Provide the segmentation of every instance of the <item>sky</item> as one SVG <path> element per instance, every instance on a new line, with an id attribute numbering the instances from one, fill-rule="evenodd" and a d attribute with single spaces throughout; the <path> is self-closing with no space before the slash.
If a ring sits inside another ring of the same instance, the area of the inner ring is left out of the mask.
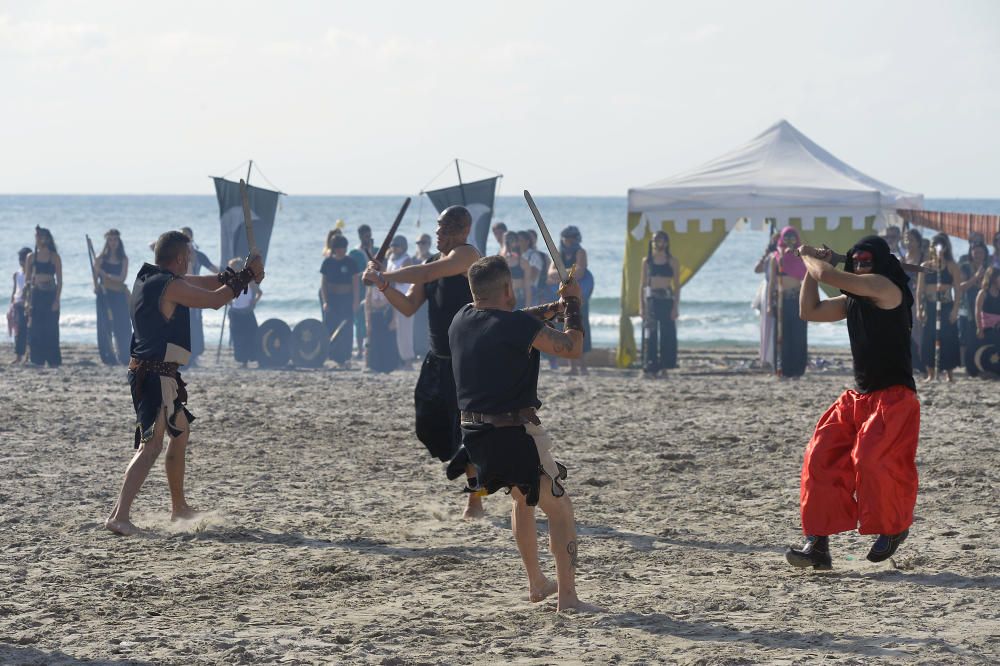
<path id="1" fill-rule="evenodd" d="M 279 189 L 294 194 L 402 194 L 456 183 L 452 169 L 430 182 L 455 157 L 504 173 L 501 195 L 527 188 L 540 195 L 624 195 L 628 188 L 660 180 L 730 151 L 784 117 L 832 154 L 879 180 L 932 197 L 1000 197 L 1000 2 L 843 1 L 839 2 L 538 2 L 379 2 L 61 2 L 0 0 L 0 193 L 212 193 L 207 175 L 221 175 L 251 157 Z M 489 174 L 467 166 L 466 180 Z"/>

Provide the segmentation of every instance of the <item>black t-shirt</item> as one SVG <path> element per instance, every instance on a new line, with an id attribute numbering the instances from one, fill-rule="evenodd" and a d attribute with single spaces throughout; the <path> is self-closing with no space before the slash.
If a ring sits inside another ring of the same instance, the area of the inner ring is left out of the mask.
<path id="1" fill-rule="evenodd" d="M 329 284 L 351 284 L 352 277 L 359 272 L 353 259 L 347 255 L 340 259 L 333 257 L 328 257 L 323 261 L 320 271 Z"/>
<path id="2" fill-rule="evenodd" d="M 916 391 L 913 375 L 910 342 L 911 320 L 910 308 L 904 303 L 891 310 L 885 310 L 868 301 L 848 295 L 847 304 L 847 323 L 854 365 L 854 372 L 857 390 L 863 394 L 897 385 L 902 385 Z"/>
<path id="3" fill-rule="evenodd" d="M 460 309 L 454 318 L 449 330 L 452 364 L 457 390 L 458 405 L 461 410 L 492 414 L 502 413 L 524 408 L 542 406 L 537 397 L 537 384 L 539 368 L 539 353 L 532 344 L 542 325 L 541 321 L 521 311 L 510 312 L 490 309 L 477 309 L 471 303 Z"/>

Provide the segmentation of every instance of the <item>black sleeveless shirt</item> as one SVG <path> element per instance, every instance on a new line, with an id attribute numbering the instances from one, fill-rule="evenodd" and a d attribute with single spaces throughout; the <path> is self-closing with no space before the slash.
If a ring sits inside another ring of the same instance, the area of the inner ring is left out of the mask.
<path id="1" fill-rule="evenodd" d="M 148 263 L 143 265 L 136 278 L 129 304 L 133 330 L 129 354 L 137 359 L 186 364 L 190 357 L 191 341 L 190 312 L 188 307 L 177 304 L 171 319 L 165 319 L 160 309 L 160 302 L 165 289 L 176 276 L 168 271 Z"/>
<path id="2" fill-rule="evenodd" d="M 911 314 L 905 302 L 891 310 L 885 310 L 868 301 L 847 295 L 847 325 L 853 359 L 855 380 L 858 393 L 869 393 L 896 385 L 902 385 L 916 392 L 913 375 L 910 342 Z"/>
<path id="3" fill-rule="evenodd" d="M 424 287 L 428 308 L 429 342 L 430 351 L 437 356 L 450 357 L 449 328 L 457 312 L 473 300 L 467 276 L 463 275 L 450 276 L 426 283 Z M 438 252 L 424 263 L 429 263 L 439 260 L 442 255 Z"/>

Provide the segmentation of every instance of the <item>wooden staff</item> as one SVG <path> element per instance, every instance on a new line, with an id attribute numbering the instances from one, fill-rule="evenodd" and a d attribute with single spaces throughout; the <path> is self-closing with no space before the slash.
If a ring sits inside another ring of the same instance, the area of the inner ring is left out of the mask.
<path id="1" fill-rule="evenodd" d="M 640 365 L 644 370 L 646 364 L 647 342 L 647 335 L 649 332 L 649 327 L 647 323 L 649 316 L 647 299 L 646 298 L 646 290 L 650 281 L 649 274 L 650 267 L 653 261 L 652 251 L 653 243 L 651 238 L 648 245 L 647 258 L 645 276 L 645 280 L 641 286 L 640 293 L 640 298 L 642 302 L 642 309 L 645 314 L 642 318 L 641 324 L 642 328 L 641 340 Z"/>
<path id="2" fill-rule="evenodd" d="M 940 287 L 943 281 L 944 265 L 942 254 L 936 248 L 932 248 L 934 252 L 937 269 L 937 279 L 935 287 L 936 316 L 935 319 L 935 359 L 934 374 L 936 380 L 940 378 L 942 347 L 941 331 L 943 322 L 943 312 Z"/>
<path id="3" fill-rule="evenodd" d="M 37 260 L 38 247 L 37 242 L 37 231 L 39 227 L 36 224 L 36 240 L 31 258 L 31 267 L 30 274 L 26 269 L 25 282 L 25 292 L 24 296 L 25 308 L 25 325 L 26 329 L 25 333 L 26 339 L 24 360 L 30 359 L 31 337 L 29 333 L 31 328 L 32 311 L 33 291 L 32 286 L 35 270 L 35 264 Z"/>
<path id="4" fill-rule="evenodd" d="M 775 288 L 776 302 L 775 337 L 775 362 L 774 367 L 776 376 L 781 377 L 783 373 L 782 353 L 783 341 L 783 286 L 780 271 L 780 253 L 775 264 L 775 277 L 776 283 Z"/>

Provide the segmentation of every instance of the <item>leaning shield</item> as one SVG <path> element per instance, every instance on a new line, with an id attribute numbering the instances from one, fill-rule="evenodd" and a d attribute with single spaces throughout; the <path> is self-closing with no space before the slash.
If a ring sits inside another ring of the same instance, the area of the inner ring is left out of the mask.
<path id="1" fill-rule="evenodd" d="M 315 368 L 323 366 L 326 356 L 327 343 L 326 327 L 317 319 L 305 319 L 297 324 L 292 331 L 292 350 L 291 355 L 293 366 Z"/>
<path id="2" fill-rule="evenodd" d="M 292 339 L 292 331 L 286 323 L 278 319 L 268 319 L 259 326 L 257 335 L 258 363 L 260 367 L 279 368 L 286 366 L 291 358 L 293 344 Z"/>
<path id="3" fill-rule="evenodd" d="M 974 358 L 975 365 L 981 373 L 1000 374 L 1000 346 L 994 345 L 986 344 L 981 346 L 975 351 Z"/>

